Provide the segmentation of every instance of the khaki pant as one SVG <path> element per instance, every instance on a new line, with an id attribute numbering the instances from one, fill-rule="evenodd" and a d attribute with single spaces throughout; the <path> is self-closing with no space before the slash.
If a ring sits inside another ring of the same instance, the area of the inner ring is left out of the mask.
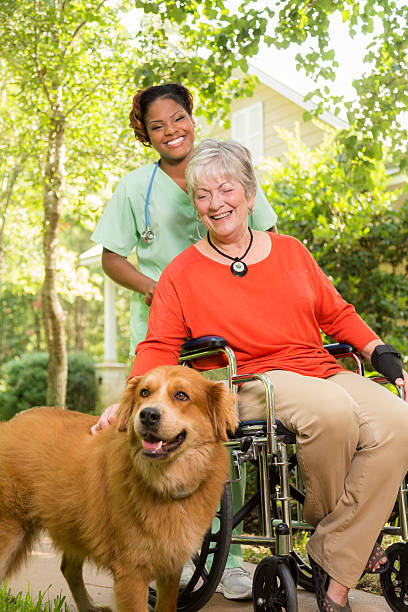
<path id="1" fill-rule="evenodd" d="M 284 426 L 296 434 L 298 460 L 306 490 L 305 519 L 317 528 L 307 545 L 309 554 L 332 577 L 347 587 L 354 587 L 363 571 L 380 531 L 391 513 L 401 481 L 408 469 L 408 405 L 390 392 L 376 383 L 351 372 L 337 374 L 327 379 L 309 377 L 286 371 L 274 370 L 266 373 L 273 383 L 276 416 Z M 245 420 L 265 418 L 263 385 L 257 381 L 243 384 L 240 391 L 240 419 Z"/>

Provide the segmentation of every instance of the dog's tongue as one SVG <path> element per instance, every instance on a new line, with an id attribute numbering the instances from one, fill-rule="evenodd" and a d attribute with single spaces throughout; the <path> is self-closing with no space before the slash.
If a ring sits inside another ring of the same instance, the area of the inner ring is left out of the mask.
<path id="1" fill-rule="evenodd" d="M 163 443 L 163 441 L 150 442 L 146 440 L 143 440 L 142 442 L 144 450 L 150 452 L 158 452 L 162 449 Z"/>

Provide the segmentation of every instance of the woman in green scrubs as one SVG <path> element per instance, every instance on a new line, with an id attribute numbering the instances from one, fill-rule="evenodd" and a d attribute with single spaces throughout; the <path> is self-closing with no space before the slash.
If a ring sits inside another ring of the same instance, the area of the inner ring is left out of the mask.
<path id="1" fill-rule="evenodd" d="M 185 169 L 193 152 L 195 137 L 195 124 L 192 116 L 193 102 L 191 93 L 179 84 L 167 84 L 147 88 L 136 93 L 130 115 L 130 124 L 137 140 L 157 151 L 159 157 L 158 164 L 148 164 L 134 170 L 121 179 L 92 236 L 92 240 L 103 245 L 102 264 L 105 273 L 117 283 L 132 290 L 130 325 L 131 329 L 130 354 L 134 355 L 136 345 L 146 337 L 149 307 L 152 300 L 154 289 L 162 271 L 173 258 L 204 235 L 206 230 L 196 219 L 195 211 L 186 192 Z M 243 560 L 240 545 L 232 545 L 219 589 L 228 599 L 251 599 L 252 583 L 246 571 L 242 568 Z M 275 228 L 277 217 L 259 186 L 255 198 L 254 212 L 250 219 L 251 229 L 266 230 Z M 241 481 L 232 486 L 234 513 L 242 506 L 245 490 L 245 478 L 243 472 Z M 137 256 L 138 270 L 126 259 L 135 247 Z M 188 567 L 186 567 L 181 580 L 188 581 Z M 153 233 L 148 237 L 148 230 Z M 97 428 L 103 426 L 101 421 Z"/>
<path id="2" fill-rule="evenodd" d="M 146 196 L 155 165 L 147 164 L 128 173 L 118 184 L 92 236 L 92 240 L 103 245 L 102 264 L 105 273 L 119 284 L 132 290 L 130 323 L 131 329 L 130 354 L 134 355 L 136 345 L 146 337 L 148 312 L 155 286 L 162 271 L 173 258 L 205 234 L 205 228 L 196 222 L 195 211 L 186 193 L 185 180 L 185 169 L 194 149 L 195 125 L 192 116 L 193 103 L 191 93 L 179 84 L 166 84 L 139 91 L 134 97 L 130 120 L 136 139 L 156 150 L 159 156 L 159 164 L 152 183 L 148 205 L 148 216 L 154 239 L 146 241 L 142 238 L 146 228 Z M 258 187 L 254 209 L 250 222 L 252 229 L 265 230 L 275 227 L 277 217 L 262 191 Z M 139 270 L 126 259 L 135 247 Z"/>

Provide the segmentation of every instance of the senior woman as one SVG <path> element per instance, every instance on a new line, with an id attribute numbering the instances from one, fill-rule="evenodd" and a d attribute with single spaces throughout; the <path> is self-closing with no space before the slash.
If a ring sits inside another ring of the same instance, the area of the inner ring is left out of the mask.
<path id="1" fill-rule="evenodd" d="M 376 543 L 376 538 L 391 512 L 400 483 L 408 467 L 408 409 L 400 399 L 375 383 L 343 369 L 323 348 L 320 330 L 342 342 L 350 342 L 367 358 L 372 358 L 377 367 L 389 376 L 389 365 L 396 365 L 396 382 L 408 390 L 408 378 L 392 348 L 384 344 L 356 313 L 353 306 L 344 301 L 301 242 L 289 236 L 249 230 L 248 215 L 252 213 L 256 183 L 249 152 L 237 143 L 205 140 L 196 149 L 188 165 L 186 176 L 189 194 L 199 217 L 209 230 L 207 236 L 176 257 L 163 272 L 156 289 L 149 317 L 149 329 L 145 340 L 138 345 L 131 375 L 139 375 L 161 364 L 177 364 L 182 343 L 188 338 L 211 334 L 225 337 L 236 354 L 239 373 L 265 372 L 273 382 L 276 415 L 287 428 L 296 434 L 298 458 L 306 489 L 305 518 L 317 528 L 307 544 L 314 572 L 319 611 L 334 612 L 350 610 L 347 597 L 349 589 L 355 585 L 364 570 L 379 573 L 388 563 L 385 553 Z M 246 383 L 240 391 L 240 416 L 242 420 L 265 417 L 258 383 Z"/>

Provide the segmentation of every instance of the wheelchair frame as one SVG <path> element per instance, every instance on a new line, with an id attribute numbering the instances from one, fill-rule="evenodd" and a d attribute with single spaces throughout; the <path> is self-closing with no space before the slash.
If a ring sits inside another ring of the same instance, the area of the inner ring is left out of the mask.
<path id="1" fill-rule="evenodd" d="M 265 374 L 238 375 L 235 355 L 224 339 L 216 336 L 205 336 L 185 342 L 180 353 L 180 364 L 189 365 L 196 360 L 219 354 L 224 355 L 227 361 L 226 367 L 202 372 L 210 378 L 224 381 L 237 398 L 238 384 L 256 380 L 261 381 L 265 389 L 266 422 L 246 422 L 239 425 L 239 436 L 224 443 L 231 451 L 234 465 L 240 480 L 240 465 L 249 461 L 257 463 L 260 481 L 260 519 L 263 532 L 261 536 L 231 535 L 230 543 L 267 546 L 272 550 L 272 556 L 264 559 L 259 563 L 255 572 L 253 587 L 253 603 L 255 611 L 284 610 L 288 612 L 297 612 L 296 586 L 299 572 L 299 584 L 309 590 L 314 590 L 310 567 L 293 550 L 293 530 L 314 530 L 300 518 L 300 505 L 298 501 L 297 521 L 292 518 L 293 501 L 289 475 L 292 464 L 288 459 L 287 445 L 296 443 L 294 434 L 280 428 L 275 416 L 273 397 L 273 384 Z M 399 543 L 391 545 L 387 551 L 395 547 L 392 555 L 389 573 L 380 575 L 384 594 L 391 609 L 400 612 L 408 609 L 408 546 Z M 407 501 L 408 489 L 405 477 L 399 490 L 398 501 L 400 525 L 385 525 L 381 533 L 401 537 L 406 543 L 408 539 Z M 351 357 L 355 364 L 357 374 L 364 375 L 363 357 L 350 345 L 336 343 L 324 346 L 337 359 Z M 183 603 L 177 609 L 187 612 L 198 610 L 210 599 L 217 585 L 212 581 L 211 592 L 200 593 L 200 602 L 194 600 L 194 583 L 187 585 L 187 604 Z M 250 509 L 257 504 L 247 502 L 236 514 L 231 529 L 240 523 Z M 278 482 L 274 481 L 275 495 L 271 498 L 271 487 L 270 466 L 278 476 Z M 373 381 L 383 384 L 389 382 L 381 376 L 373 376 Z M 296 486 L 301 480 L 296 468 Z M 205 560 L 200 559 L 200 567 L 205 567 Z M 179 599 L 183 602 L 183 591 Z M 224 565 L 227 555 L 223 554 Z M 277 512 L 272 512 L 272 504 Z M 399 569 L 403 563 L 404 571 Z M 235 405 L 238 411 L 238 399 Z"/>

